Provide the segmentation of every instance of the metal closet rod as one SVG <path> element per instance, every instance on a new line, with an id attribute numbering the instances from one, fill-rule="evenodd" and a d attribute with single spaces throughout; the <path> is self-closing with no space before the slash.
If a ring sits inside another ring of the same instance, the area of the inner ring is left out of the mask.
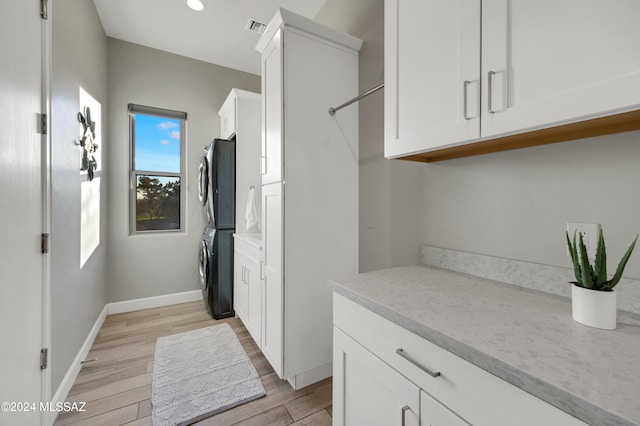
<path id="1" fill-rule="evenodd" d="M 383 88 L 384 87 L 384 83 L 382 83 L 377 86 L 348 101 L 339 106 L 330 108 L 329 109 L 328 111 L 329 115 L 334 116 L 337 111 L 345 107 L 350 105 L 355 102 L 360 100 L 365 97 Z"/>

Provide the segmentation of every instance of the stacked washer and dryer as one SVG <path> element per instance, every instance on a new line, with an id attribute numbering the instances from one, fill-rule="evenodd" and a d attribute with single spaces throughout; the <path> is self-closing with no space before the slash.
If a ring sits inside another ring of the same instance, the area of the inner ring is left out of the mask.
<path id="1" fill-rule="evenodd" d="M 204 302 L 208 312 L 215 319 L 227 318 L 235 315 L 233 308 L 234 249 L 233 244 L 233 235 L 235 231 L 236 201 L 235 193 L 236 187 L 236 145 L 234 140 L 216 139 L 205 147 L 199 170 L 199 197 L 205 218 L 205 227 L 201 244 L 199 259 L 200 279 Z"/>

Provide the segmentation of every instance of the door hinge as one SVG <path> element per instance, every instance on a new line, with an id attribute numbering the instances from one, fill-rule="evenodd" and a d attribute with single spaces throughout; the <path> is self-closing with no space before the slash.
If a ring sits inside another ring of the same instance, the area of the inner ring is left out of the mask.
<path id="1" fill-rule="evenodd" d="M 39 125 L 39 130 L 38 128 L 39 133 L 44 135 L 48 133 L 48 114 L 44 113 L 41 113 L 38 125 Z"/>
<path id="2" fill-rule="evenodd" d="M 47 20 L 48 18 L 48 0 L 40 0 L 41 5 L 40 6 L 40 14 L 41 18 Z"/>
<path id="3" fill-rule="evenodd" d="M 48 348 L 42 348 L 40 354 L 40 366 L 41 370 L 47 369 L 48 365 Z"/>
<path id="4" fill-rule="evenodd" d="M 42 233 L 41 236 L 41 253 L 45 254 L 50 252 L 49 251 L 49 240 L 50 234 L 48 233 Z"/>

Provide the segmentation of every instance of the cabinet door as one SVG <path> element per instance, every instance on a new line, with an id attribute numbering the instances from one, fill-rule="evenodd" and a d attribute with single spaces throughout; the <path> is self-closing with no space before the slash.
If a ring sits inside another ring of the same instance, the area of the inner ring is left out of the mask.
<path id="1" fill-rule="evenodd" d="M 234 252 L 234 310 L 236 314 L 246 325 L 248 321 L 248 287 L 245 279 L 246 273 L 246 266 L 247 262 L 245 256 L 237 248 Z"/>
<path id="2" fill-rule="evenodd" d="M 420 414 L 420 389 L 410 382 L 359 344 L 334 326 L 333 397 L 333 426 L 358 426 L 363 425 L 378 426 L 418 426 Z"/>
<path id="3" fill-rule="evenodd" d="M 277 183 L 262 186 L 262 204 L 263 208 L 262 223 L 262 276 L 263 280 L 262 331 L 262 350 L 265 356 L 277 374 L 282 378 L 283 370 L 283 280 L 282 272 L 283 268 L 283 234 L 282 183 Z"/>
<path id="4" fill-rule="evenodd" d="M 446 408 L 425 392 L 421 390 L 420 394 L 421 414 L 421 419 L 420 426 L 467 426 L 470 425 L 451 411 Z"/>
<path id="5" fill-rule="evenodd" d="M 262 177 L 262 185 L 282 181 L 282 153 L 283 79 L 283 65 L 282 30 L 279 30 L 262 53 L 262 98 L 263 106 L 262 111 L 263 117 L 261 169 Z"/>
<path id="6" fill-rule="evenodd" d="M 385 157 L 394 157 L 454 145 L 480 137 L 480 0 L 386 0 L 385 5 Z"/>
<path id="7" fill-rule="evenodd" d="M 640 56 L 637 51 L 640 44 L 640 27 L 637 20 L 640 15 L 640 2 L 633 0 L 567 0 L 563 1 L 545 0 L 484 0 L 482 6 L 482 57 L 483 103 L 482 136 L 487 137 L 552 126 L 638 108 L 640 102 Z"/>
<path id="8" fill-rule="evenodd" d="M 222 139 L 230 139 L 236 132 L 236 104 L 237 100 L 235 96 L 229 96 L 219 111 L 220 121 L 220 130 Z"/>
<path id="9" fill-rule="evenodd" d="M 262 346 L 262 284 L 260 276 L 259 262 L 252 259 L 247 259 L 245 274 L 245 279 L 248 290 L 248 296 L 247 317 L 246 326 L 258 346 Z"/>

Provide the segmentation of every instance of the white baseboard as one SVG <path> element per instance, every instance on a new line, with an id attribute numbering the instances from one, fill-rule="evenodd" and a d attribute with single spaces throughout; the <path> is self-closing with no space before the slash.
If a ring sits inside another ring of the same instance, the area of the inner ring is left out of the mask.
<path id="1" fill-rule="evenodd" d="M 82 366 L 81 361 L 85 360 L 98 333 L 105 320 L 108 313 L 108 303 L 100 313 L 84 342 L 68 370 L 52 399 L 53 404 L 65 402 L 66 399 L 72 386 L 73 386 Z M 57 411 L 50 412 L 49 424 L 53 424 L 57 416 Z"/>
<path id="2" fill-rule="evenodd" d="M 305 372 L 299 374 L 287 380 L 294 390 L 298 390 L 324 379 L 332 376 L 333 371 L 332 367 L 332 363 L 324 365 Z"/>
<path id="3" fill-rule="evenodd" d="M 73 386 L 82 366 L 81 361 L 85 360 L 97 335 L 107 316 L 113 314 L 128 312 L 195 301 L 202 300 L 202 292 L 199 290 L 191 291 L 160 296 L 110 303 L 106 304 L 93 326 L 54 395 L 52 400 L 52 404 L 65 402 L 71 388 Z M 46 424 L 53 424 L 57 416 L 57 412 L 52 412 Z"/>
<path id="4" fill-rule="evenodd" d="M 198 290 L 184 292 L 164 295 L 130 300 L 118 302 L 114 302 L 107 304 L 109 315 L 114 314 L 136 311 L 146 309 L 171 305 L 202 300 L 202 292 Z"/>

